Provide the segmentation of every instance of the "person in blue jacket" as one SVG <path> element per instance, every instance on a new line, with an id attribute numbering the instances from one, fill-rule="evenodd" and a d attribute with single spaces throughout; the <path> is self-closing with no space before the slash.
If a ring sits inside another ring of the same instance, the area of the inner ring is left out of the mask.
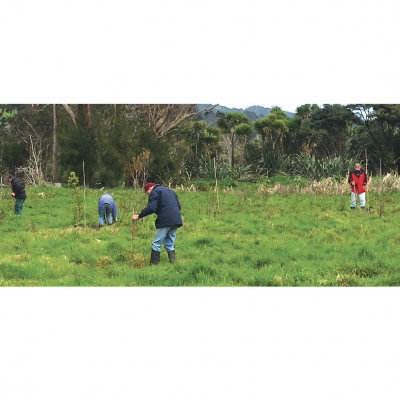
<path id="1" fill-rule="evenodd" d="M 162 185 L 150 182 L 144 185 L 144 190 L 148 197 L 148 202 L 145 208 L 138 214 L 132 216 L 131 220 L 134 221 L 154 213 L 157 215 L 155 223 L 156 231 L 152 244 L 152 249 L 151 253 L 150 264 L 158 264 L 160 260 L 160 254 L 162 243 L 167 251 L 169 260 L 172 264 L 176 259 L 175 249 L 174 245 L 178 228 L 183 225 L 180 212 L 181 208 L 178 197 L 175 192 L 171 189 Z"/>
<path id="2" fill-rule="evenodd" d="M 116 204 L 113 198 L 109 193 L 105 192 L 98 200 L 98 216 L 99 214 L 98 223 L 100 229 L 104 224 L 105 219 L 110 226 L 113 221 L 117 222 L 117 209 Z"/>
<path id="3" fill-rule="evenodd" d="M 14 214 L 22 214 L 23 210 L 23 206 L 24 202 L 27 197 L 25 189 L 25 185 L 24 183 L 20 178 L 12 176 L 13 175 L 8 175 L 8 180 L 11 185 L 12 195 L 13 196 L 15 200 L 14 207 Z"/>

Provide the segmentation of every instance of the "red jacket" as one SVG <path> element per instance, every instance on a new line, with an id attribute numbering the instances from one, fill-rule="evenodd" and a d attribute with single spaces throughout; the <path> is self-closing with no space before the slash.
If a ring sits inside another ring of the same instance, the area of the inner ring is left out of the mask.
<path id="1" fill-rule="evenodd" d="M 368 180 L 367 174 L 366 174 L 365 170 L 361 169 L 359 171 L 355 170 L 353 170 L 349 173 L 348 182 L 351 186 L 351 191 L 356 193 L 358 194 L 362 193 L 366 191 L 366 187 Z M 350 184 L 354 181 L 355 185 Z"/>

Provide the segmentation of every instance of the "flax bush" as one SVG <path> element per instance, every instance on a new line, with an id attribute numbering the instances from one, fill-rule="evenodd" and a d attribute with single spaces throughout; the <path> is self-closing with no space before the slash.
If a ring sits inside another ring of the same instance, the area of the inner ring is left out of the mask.
<path id="1" fill-rule="evenodd" d="M 332 158 L 316 159 L 315 155 L 309 155 L 299 154 L 292 159 L 290 170 L 292 174 L 318 180 L 330 177 L 336 180 L 340 180 L 344 176 L 353 168 L 354 163 L 353 159 L 349 159 L 338 156 L 332 157 Z"/>

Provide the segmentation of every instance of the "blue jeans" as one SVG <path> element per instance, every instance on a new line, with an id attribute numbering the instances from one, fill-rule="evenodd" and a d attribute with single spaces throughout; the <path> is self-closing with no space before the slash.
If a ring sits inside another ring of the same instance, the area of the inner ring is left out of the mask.
<path id="1" fill-rule="evenodd" d="M 108 224 L 111 225 L 112 223 L 112 207 L 110 204 L 106 203 L 100 207 L 98 222 L 99 225 L 103 225 L 104 223 L 104 219 L 106 219 Z"/>
<path id="2" fill-rule="evenodd" d="M 174 244 L 176 237 L 178 225 L 173 225 L 173 226 L 169 226 L 162 228 L 157 228 L 152 244 L 152 249 L 158 252 L 160 252 L 162 244 L 164 243 L 164 246 L 167 251 L 171 251 L 174 250 Z"/>

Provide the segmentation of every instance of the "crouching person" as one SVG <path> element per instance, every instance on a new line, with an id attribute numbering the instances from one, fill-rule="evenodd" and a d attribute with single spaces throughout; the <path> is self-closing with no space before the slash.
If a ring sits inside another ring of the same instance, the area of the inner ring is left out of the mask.
<path id="1" fill-rule="evenodd" d="M 116 204 L 113 198 L 110 194 L 106 192 L 98 199 L 98 216 L 99 214 L 98 223 L 100 229 L 104 224 L 105 219 L 110 226 L 113 221 L 117 222 L 117 209 Z"/>
<path id="2" fill-rule="evenodd" d="M 181 208 L 177 195 L 172 189 L 155 183 L 145 183 L 144 190 L 148 197 L 148 202 L 145 208 L 138 214 L 132 216 L 131 220 L 134 221 L 154 213 L 158 216 L 155 222 L 156 232 L 152 244 L 152 249 L 151 253 L 150 264 L 159 264 L 161 247 L 164 243 L 164 246 L 167 251 L 169 260 L 172 264 L 176 259 L 174 243 L 176 238 L 177 229 L 183 225 L 180 212 Z"/>

